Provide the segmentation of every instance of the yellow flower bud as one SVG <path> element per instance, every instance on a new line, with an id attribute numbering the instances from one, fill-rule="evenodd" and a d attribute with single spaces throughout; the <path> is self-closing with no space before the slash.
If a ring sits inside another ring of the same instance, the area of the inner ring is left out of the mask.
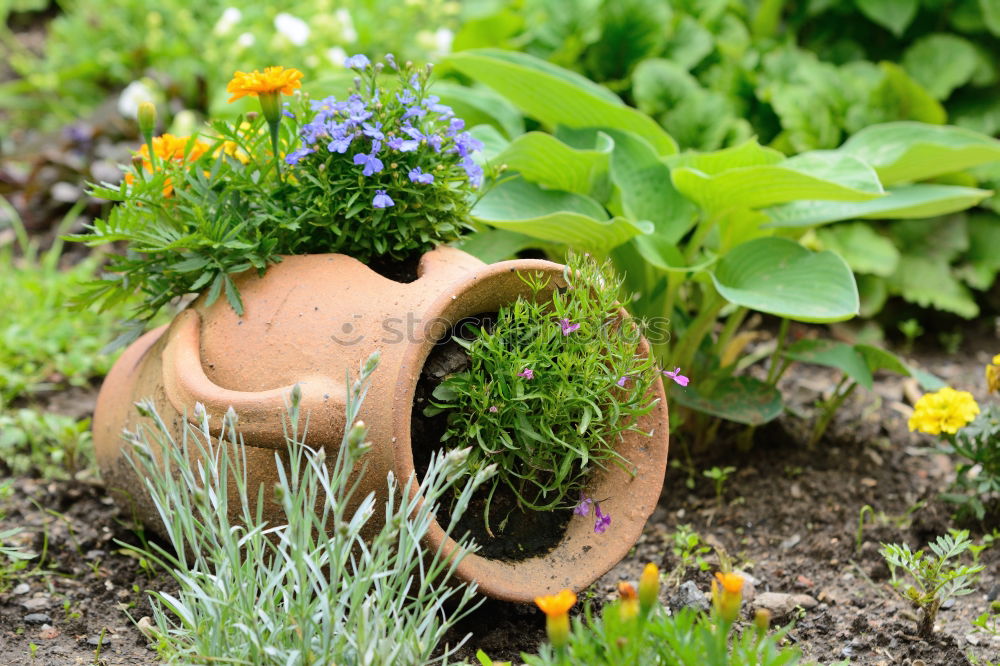
<path id="1" fill-rule="evenodd" d="M 754 624 L 757 631 L 761 634 L 763 634 L 767 632 L 770 626 L 771 618 L 771 613 L 766 609 L 761 608 L 756 611 L 754 618 Z"/>
<path id="2" fill-rule="evenodd" d="M 620 599 L 619 612 L 619 616 L 622 621 L 631 621 L 639 614 L 639 603 L 635 588 L 630 583 L 624 582 L 619 582 L 618 588 Z"/>
<path id="3" fill-rule="evenodd" d="M 652 563 L 648 563 L 644 569 L 639 582 L 639 586 L 638 595 L 641 609 L 644 615 L 649 613 L 655 606 L 658 602 L 660 586 L 660 573 L 658 567 Z"/>
<path id="4" fill-rule="evenodd" d="M 137 119 L 141 135 L 147 143 L 151 142 L 153 134 L 155 131 L 157 115 L 156 108 L 153 102 L 145 101 L 139 104 L 137 115 Z"/>

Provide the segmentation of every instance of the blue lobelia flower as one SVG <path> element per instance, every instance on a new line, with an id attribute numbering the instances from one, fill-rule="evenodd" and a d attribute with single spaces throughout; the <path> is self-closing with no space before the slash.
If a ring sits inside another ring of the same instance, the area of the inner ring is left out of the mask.
<path id="1" fill-rule="evenodd" d="M 285 158 L 285 162 L 290 165 L 296 165 L 302 158 L 316 151 L 312 148 L 301 148 L 287 155 Z"/>
<path id="2" fill-rule="evenodd" d="M 403 152 L 411 152 L 415 150 L 419 147 L 419 141 L 412 139 L 406 139 L 396 136 L 398 137 L 393 137 L 388 140 L 387 144 L 391 149 Z"/>
<path id="3" fill-rule="evenodd" d="M 370 154 L 360 153 L 353 156 L 353 163 L 356 165 L 363 165 L 362 175 L 366 177 L 382 171 L 384 167 L 383 163 L 376 155 L 381 146 L 379 141 L 375 140 L 372 144 L 372 148 Z"/>
<path id="4" fill-rule="evenodd" d="M 356 54 L 345 59 L 344 64 L 345 68 L 350 68 L 363 69 L 371 65 L 369 60 L 364 54 Z"/>
<path id="5" fill-rule="evenodd" d="M 347 130 L 344 125 L 334 125 L 330 132 L 331 140 L 327 147 L 330 152 L 336 152 L 342 154 L 346 153 L 354 137 L 354 133 Z"/>
<path id="6" fill-rule="evenodd" d="M 408 176 L 411 182 L 425 184 L 429 184 L 434 182 L 434 177 L 431 173 L 424 174 L 419 166 L 409 170 Z"/>
<path id="7" fill-rule="evenodd" d="M 362 125 L 364 135 L 376 140 L 383 140 L 385 137 L 381 130 L 382 126 L 382 122 L 376 122 L 373 124 L 365 122 Z"/>
<path id="8" fill-rule="evenodd" d="M 385 190 L 376 190 L 376 193 L 372 201 L 373 208 L 384 208 L 394 206 L 394 201 L 387 195 Z"/>

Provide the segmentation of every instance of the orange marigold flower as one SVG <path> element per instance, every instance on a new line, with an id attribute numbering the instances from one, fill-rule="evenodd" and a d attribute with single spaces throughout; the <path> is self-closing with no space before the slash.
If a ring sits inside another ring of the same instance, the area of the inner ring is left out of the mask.
<path id="1" fill-rule="evenodd" d="M 569 610 L 577 601 L 577 597 L 570 589 L 564 589 L 557 594 L 541 596 L 535 598 L 536 605 L 548 616 L 565 615 Z"/>
<path id="2" fill-rule="evenodd" d="M 731 572 L 724 573 L 716 571 L 715 578 L 712 582 L 712 595 L 713 605 L 716 611 L 723 620 L 730 623 L 734 622 L 738 617 L 742 600 L 742 590 L 744 583 L 743 577 L 739 574 Z"/>
<path id="3" fill-rule="evenodd" d="M 637 593 L 633 585 L 627 582 L 618 582 L 618 590 L 620 599 L 619 612 L 619 617 L 624 621 L 629 621 L 636 617 L 639 613 L 640 607 Z"/>
<path id="4" fill-rule="evenodd" d="M 227 92 L 232 93 L 230 103 L 247 95 L 257 96 L 269 94 L 276 94 L 291 95 L 295 89 L 301 88 L 302 71 L 292 68 L 287 69 L 281 66 L 266 67 L 263 72 L 255 71 L 248 73 L 237 70 L 227 86 Z"/>
<path id="5" fill-rule="evenodd" d="M 153 153 L 160 162 L 180 164 L 197 160 L 210 148 L 209 144 L 200 140 L 195 140 L 188 149 L 190 137 L 178 137 L 168 133 L 152 139 Z M 153 171 L 148 144 L 143 144 L 138 154 L 142 161 L 142 168 L 147 171 Z M 173 190 L 172 182 L 167 178 L 163 191 L 164 196 L 170 196 Z M 126 183 L 131 184 L 135 181 L 133 173 L 127 173 L 125 177 Z"/>

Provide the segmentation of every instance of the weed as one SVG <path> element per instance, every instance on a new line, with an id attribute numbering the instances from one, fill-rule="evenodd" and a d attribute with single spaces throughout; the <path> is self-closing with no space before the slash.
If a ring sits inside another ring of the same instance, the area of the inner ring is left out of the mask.
<path id="1" fill-rule="evenodd" d="M 720 504 L 724 502 L 724 495 L 725 485 L 729 477 L 736 471 L 736 467 L 728 466 L 721 468 L 716 466 L 702 472 L 703 476 L 713 481 L 716 499 Z"/>

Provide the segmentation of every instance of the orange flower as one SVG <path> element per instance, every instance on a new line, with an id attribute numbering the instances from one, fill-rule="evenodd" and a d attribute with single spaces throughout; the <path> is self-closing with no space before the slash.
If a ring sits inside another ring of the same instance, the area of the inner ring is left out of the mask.
<path id="1" fill-rule="evenodd" d="M 712 582 L 712 598 L 714 607 L 723 620 L 730 623 L 735 621 L 738 617 L 742 600 L 742 590 L 744 583 L 743 577 L 736 573 L 730 572 L 724 573 L 716 571 L 715 578 Z"/>
<path id="2" fill-rule="evenodd" d="M 618 590 L 620 599 L 619 616 L 623 621 L 627 621 L 631 620 L 637 616 L 639 612 L 639 603 L 637 594 L 635 589 L 629 582 L 618 582 Z"/>
<path id="3" fill-rule="evenodd" d="M 564 589 L 556 595 L 547 595 L 534 598 L 536 605 L 549 617 L 561 615 L 565 615 L 569 610 L 577 601 L 577 597 L 570 589 Z"/>
<path id="4" fill-rule="evenodd" d="M 176 137 L 171 134 L 167 133 L 152 139 L 153 153 L 161 163 L 170 163 L 181 164 L 199 159 L 209 148 L 209 144 L 199 140 L 193 142 L 188 151 L 187 147 L 191 137 Z M 142 161 L 142 169 L 152 172 L 153 168 L 148 146 L 144 143 L 138 154 Z M 173 190 L 172 182 L 167 178 L 163 191 L 164 196 L 170 196 Z M 125 178 L 126 183 L 131 184 L 135 181 L 133 173 L 126 173 Z"/>
<path id="5" fill-rule="evenodd" d="M 576 603 L 577 597 L 570 589 L 564 589 L 556 595 L 547 595 L 534 598 L 535 602 L 546 615 L 546 628 L 550 643 L 557 649 L 562 649 L 568 642 L 570 630 L 568 611 Z"/>
<path id="6" fill-rule="evenodd" d="M 237 71 L 227 86 L 227 91 L 233 95 L 229 100 L 229 103 L 248 95 L 257 96 L 263 95 L 292 94 L 294 90 L 301 87 L 302 72 L 293 68 L 286 69 L 281 66 L 266 67 L 264 72 L 255 71 L 248 73 Z"/>

